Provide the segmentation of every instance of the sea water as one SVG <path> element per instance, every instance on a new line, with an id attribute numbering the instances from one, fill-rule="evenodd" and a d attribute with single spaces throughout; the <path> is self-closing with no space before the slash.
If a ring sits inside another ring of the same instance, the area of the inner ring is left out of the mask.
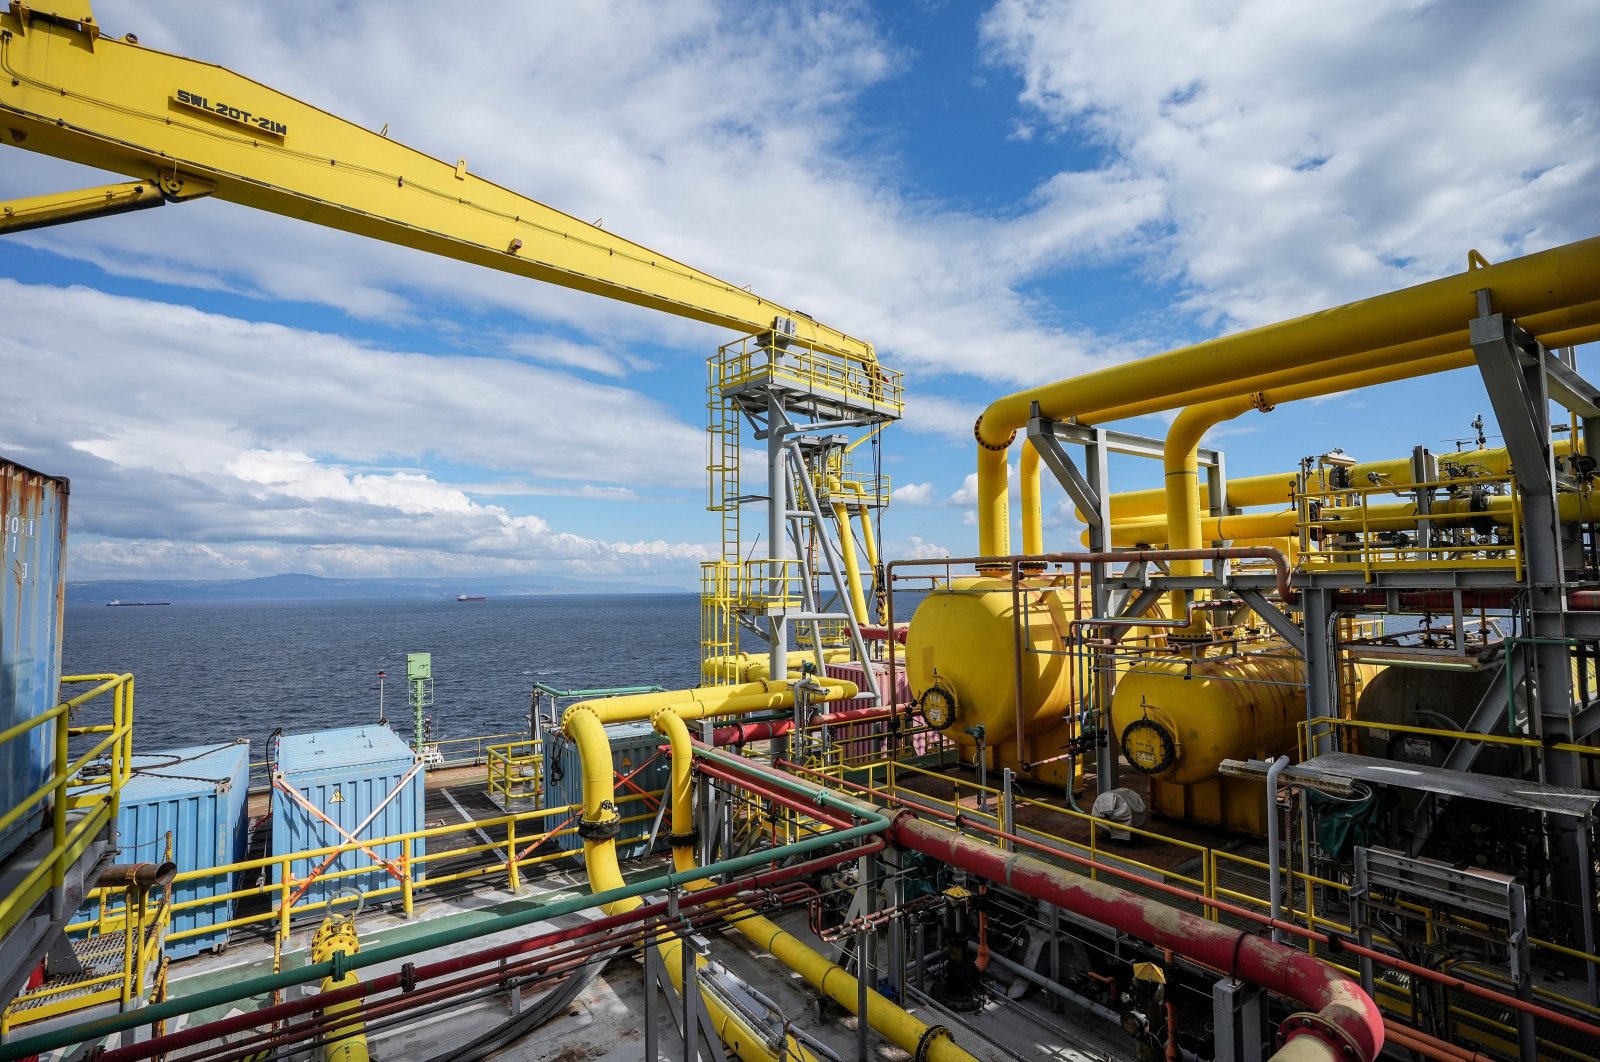
<path id="1" fill-rule="evenodd" d="M 435 738 L 526 732 L 531 691 L 536 682 L 560 689 L 647 685 L 677 689 L 698 685 L 698 598 L 685 594 L 498 597 L 480 603 L 454 600 L 180 603 L 160 607 L 114 608 L 91 604 L 69 604 L 64 624 L 63 675 L 130 671 L 135 677 L 135 747 L 150 751 L 249 737 L 255 757 L 275 728 L 291 733 L 375 722 L 380 716 L 380 670 L 384 712 L 400 731 L 409 733 L 413 714 L 406 674 L 407 652 L 431 652 L 433 680 L 431 716 Z"/>

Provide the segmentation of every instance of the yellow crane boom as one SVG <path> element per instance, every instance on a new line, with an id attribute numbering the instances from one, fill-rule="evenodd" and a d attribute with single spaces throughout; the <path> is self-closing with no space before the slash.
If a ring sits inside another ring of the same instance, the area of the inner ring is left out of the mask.
<path id="1" fill-rule="evenodd" d="M 872 344 L 472 174 L 464 161 L 440 161 L 224 68 L 103 36 L 85 0 L 72 3 L 11 1 L 0 22 L 0 142 L 133 177 L 135 183 L 0 204 L 0 233 L 205 195 L 752 334 L 777 330 L 828 353 L 863 363 L 875 361 Z"/>

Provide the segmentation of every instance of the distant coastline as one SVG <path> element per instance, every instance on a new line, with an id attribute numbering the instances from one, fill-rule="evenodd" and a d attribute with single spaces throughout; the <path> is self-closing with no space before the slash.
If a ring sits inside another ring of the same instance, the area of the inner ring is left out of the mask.
<path id="1" fill-rule="evenodd" d="M 68 603 L 127 606 L 232 601 L 400 600 L 453 602 L 558 595 L 638 594 L 694 594 L 691 588 L 620 580 L 611 582 L 555 576 L 510 577 L 500 580 L 481 578 L 329 578 L 305 574 L 289 574 L 249 579 L 223 580 L 116 580 L 68 581 L 66 595 Z"/>

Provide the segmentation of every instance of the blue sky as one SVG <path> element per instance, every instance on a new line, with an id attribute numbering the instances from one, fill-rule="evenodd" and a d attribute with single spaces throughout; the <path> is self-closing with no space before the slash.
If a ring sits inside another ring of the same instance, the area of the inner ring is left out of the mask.
<path id="1" fill-rule="evenodd" d="M 108 33 L 136 32 L 144 45 L 220 63 L 441 158 L 467 157 L 474 172 L 869 339 L 908 378 L 908 415 L 883 444 L 897 496 L 882 525 L 891 556 L 973 553 L 971 420 L 988 401 L 1012 390 L 1462 270 L 1470 247 L 1494 261 L 1599 234 L 1600 44 L 1587 3 L 1152 3 L 989 2 L 481 4 L 464 20 L 417 2 L 353 5 L 312 20 L 264 4 L 95 2 Z M 704 506 L 703 362 L 728 333 L 223 204 L 204 201 L 0 239 L 0 371 L 9 397 L 0 454 L 73 480 L 71 578 L 558 573 L 692 584 L 718 533 Z M 1276 471 L 1336 446 L 1368 459 L 1448 446 L 1488 404 L 1470 371 L 1241 417 L 1212 433 L 1236 475 Z M 102 173 L 0 148 L 0 199 L 102 183 Z M 1073 548 L 1078 529 L 1052 493 L 1050 548 Z M 1126 488 L 1156 486 L 1159 470 L 1130 462 L 1117 469 Z M 1160 436 L 1167 421 L 1155 416 L 1120 426 Z"/>

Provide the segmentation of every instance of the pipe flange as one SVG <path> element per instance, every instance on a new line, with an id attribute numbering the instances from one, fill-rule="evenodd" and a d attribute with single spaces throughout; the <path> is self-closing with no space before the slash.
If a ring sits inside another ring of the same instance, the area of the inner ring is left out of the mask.
<path id="1" fill-rule="evenodd" d="M 598 715 L 586 703 L 579 703 L 571 706 L 562 714 L 560 728 L 563 736 L 570 738 L 568 730 L 571 720 L 582 714 L 587 714 L 599 721 Z"/>
<path id="2" fill-rule="evenodd" d="M 576 825 L 576 833 L 582 840 L 601 841 L 613 839 L 619 835 L 621 824 L 619 819 L 612 819 L 595 821 L 589 820 L 580 820 Z"/>
<path id="3" fill-rule="evenodd" d="M 1275 408 L 1275 403 L 1272 402 L 1264 391 L 1259 391 L 1252 394 L 1250 398 L 1252 406 L 1257 410 L 1264 413 L 1272 412 Z"/>
<path id="4" fill-rule="evenodd" d="M 1009 432 L 1004 442 L 997 445 L 991 444 L 984 439 L 981 428 L 983 418 L 981 414 L 974 423 L 973 433 L 978 445 L 986 450 L 1001 452 L 1008 450 L 1016 436 L 1016 429 Z"/>
<path id="5" fill-rule="evenodd" d="M 590 820 L 580 819 L 575 827 L 577 835 L 582 839 L 600 841 L 613 839 L 620 833 L 621 819 L 613 802 L 607 800 L 600 803 L 599 810 L 601 814 L 610 814 L 609 818 Z"/>
<path id="6" fill-rule="evenodd" d="M 697 846 L 700 836 L 697 830 L 681 834 L 667 834 L 668 845 L 673 849 Z"/>
<path id="7" fill-rule="evenodd" d="M 933 1025 L 928 1027 L 919 1039 L 914 1052 L 914 1062 L 927 1062 L 930 1053 L 934 1042 L 940 1037 L 950 1038 L 950 1032 L 948 1027 L 941 1025 Z"/>
<path id="8" fill-rule="evenodd" d="M 1311 1012 L 1300 1012 L 1291 1015 L 1280 1024 L 1277 1038 L 1279 1049 L 1295 1038 L 1308 1036 L 1322 1044 L 1337 1058 L 1355 1060 L 1368 1057 L 1350 1034 L 1320 1014 Z"/>

